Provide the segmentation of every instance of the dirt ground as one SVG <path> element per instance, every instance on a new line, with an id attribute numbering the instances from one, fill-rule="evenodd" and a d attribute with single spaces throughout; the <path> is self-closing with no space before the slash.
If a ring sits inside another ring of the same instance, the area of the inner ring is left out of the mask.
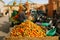
<path id="1" fill-rule="evenodd" d="M 4 40 L 2 39 L 9 33 L 10 29 L 10 25 L 9 21 L 8 16 L 3 16 L 5 17 L 0 17 L 0 40 Z"/>

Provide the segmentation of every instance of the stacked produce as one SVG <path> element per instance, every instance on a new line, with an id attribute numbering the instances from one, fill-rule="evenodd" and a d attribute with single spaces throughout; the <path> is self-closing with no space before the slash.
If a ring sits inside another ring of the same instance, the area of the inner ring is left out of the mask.
<path id="1" fill-rule="evenodd" d="M 19 36 L 24 37 L 28 36 L 29 37 L 45 37 L 46 36 L 45 32 L 41 26 L 39 26 L 28 20 L 26 20 L 26 21 L 17 26 L 15 26 L 14 30 L 13 28 L 10 34 L 11 38 L 13 36 L 14 37 L 18 37 Z"/>

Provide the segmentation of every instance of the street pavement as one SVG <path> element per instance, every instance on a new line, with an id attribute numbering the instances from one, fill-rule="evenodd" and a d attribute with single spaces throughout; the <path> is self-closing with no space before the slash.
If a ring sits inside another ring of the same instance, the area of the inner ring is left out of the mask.
<path id="1" fill-rule="evenodd" d="M 5 17 L 0 17 L 0 40 L 3 40 L 4 37 L 7 36 L 8 32 L 9 34 L 10 28 L 9 17 L 7 16 L 3 16 Z"/>

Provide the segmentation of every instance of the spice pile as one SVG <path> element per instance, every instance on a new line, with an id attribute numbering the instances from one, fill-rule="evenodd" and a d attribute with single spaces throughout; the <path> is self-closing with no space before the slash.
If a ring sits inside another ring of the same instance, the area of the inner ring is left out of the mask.
<path id="1" fill-rule="evenodd" d="M 18 25 L 13 29 L 12 30 L 10 34 L 11 38 L 12 36 L 15 37 L 19 37 L 17 36 L 26 37 L 24 36 L 33 37 L 45 37 L 46 35 L 44 30 L 39 26 L 32 22 L 28 20 L 26 20 L 26 21 L 22 23 L 19 25 Z"/>

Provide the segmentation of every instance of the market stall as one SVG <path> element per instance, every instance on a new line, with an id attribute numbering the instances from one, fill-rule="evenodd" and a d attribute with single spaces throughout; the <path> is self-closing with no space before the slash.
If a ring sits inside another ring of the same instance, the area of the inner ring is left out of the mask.
<path id="1" fill-rule="evenodd" d="M 10 32 L 8 36 L 8 37 L 5 38 L 5 40 L 37 40 L 35 39 L 40 40 L 54 40 L 52 39 L 56 40 L 59 40 L 59 37 L 57 36 L 50 36 L 51 34 L 48 36 L 46 34 L 47 29 L 43 27 L 36 24 L 29 20 L 26 20 L 26 21 L 18 25 L 14 26 L 12 30 Z"/>
<path id="2" fill-rule="evenodd" d="M 10 21 L 12 23 L 13 27 L 9 34 L 8 37 L 5 38 L 5 40 L 59 40 L 59 37 L 58 36 L 55 36 L 56 33 L 56 28 L 54 26 L 51 25 L 52 23 L 51 21 L 52 19 L 50 20 L 51 19 L 45 16 L 45 15 L 41 15 L 36 13 L 36 14 L 33 14 L 34 17 L 32 17 L 32 15 L 30 11 L 31 9 L 30 9 L 30 4 L 28 2 L 26 2 L 25 7 L 20 3 L 20 5 L 19 5 L 19 10 L 17 11 L 16 10 L 13 10 L 13 13 L 11 14 Z M 49 21 L 50 20 L 50 22 L 47 22 L 47 19 Z M 47 29 L 51 27 L 51 29 Z M 35 19 L 35 17 L 37 18 Z M 42 19 L 42 20 L 39 19 Z M 44 20 L 42 21 L 42 20 Z M 49 27 L 47 28 L 47 27 Z M 25 8 L 26 7 L 26 8 Z M 40 10 L 40 9 L 39 9 Z M 26 10 L 26 11 L 25 11 Z M 46 19 L 46 20 L 45 20 Z M 35 22 L 34 21 L 35 21 Z"/>

